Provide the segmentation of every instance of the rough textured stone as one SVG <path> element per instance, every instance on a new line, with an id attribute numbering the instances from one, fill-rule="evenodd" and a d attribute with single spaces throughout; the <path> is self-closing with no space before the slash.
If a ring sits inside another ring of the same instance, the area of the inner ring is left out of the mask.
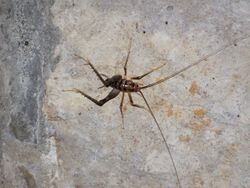
<path id="1" fill-rule="evenodd" d="M 46 183 L 50 177 L 49 172 L 48 164 L 41 161 L 40 157 L 47 154 L 49 150 L 47 131 L 46 130 L 47 124 L 44 123 L 44 116 L 42 112 L 42 102 L 45 90 L 45 82 L 51 69 L 53 68 L 57 61 L 52 55 L 59 39 L 59 31 L 52 23 L 50 8 L 54 2 L 50 1 L 37 1 L 33 0 L 15 1 L 7 1 L 1 0 L 0 16 L 1 24 L 0 41 L 1 39 L 1 63 L 0 74 L 1 86 L 0 90 L 1 100 L 1 143 L 3 152 L 1 157 L 3 177 L 1 184 L 5 187 L 35 187 L 35 185 L 42 187 L 46 187 Z"/>
<path id="2" fill-rule="evenodd" d="M 122 123 L 119 108 L 120 96 L 100 108 L 79 94 L 61 91 L 65 89 L 77 88 L 99 99 L 106 96 L 110 89 L 97 89 L 102 85 L 89 66 L 74 56 L 75 53 L 89 59 L 100 72 L 110 76 L 123 73 L 123 66 L 128 50 L 129 38 L 133 39 L 128 65 L 129 76 L 138 75 L 166 62 L 166 66 L 143 79 L 142 83 L 147 84 L 173 73 L 208 55 L 212 54 L 198 65 L 157 86 L 145 90 L 145 94 L 161 126 L 169 144 L 176 164 L 182 187 L 249 187 L 250 129 L 250 74 L 250 37 L 250 2 L 246 0 L 234 1 L 157 1 L 87 0 L 23 1 L 2 1 L 0 10 L 1 30 L 0 34 L 1 46 L 0 90 L 1 98 L 2 170 L 4 187 L 76 187 L 177 187 L 177 182 L 169 156 L 158 130 L 150 114 L 145 110 L 131 107 L 126 96 L 124 108 L 125 118 L 125 129 L 121 129 Z M 140 96 L 133 94 L 135 102 L 144 105 Z"/>

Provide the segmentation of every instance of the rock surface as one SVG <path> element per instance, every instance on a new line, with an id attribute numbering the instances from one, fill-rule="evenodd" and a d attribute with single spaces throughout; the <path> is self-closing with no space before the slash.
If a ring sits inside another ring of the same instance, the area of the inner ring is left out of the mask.
<path id="1" fill-rule="evenodd" d="M 61 90 L 77 88 L 98 99 L 105 97 L 111 89 L 107 88 L 98 89 L 102 84 L 88 65 L 73 54 L 77 54 L 89 59 L 100 72 L 107 75 L 123 74 L 123 67 L 128 51 L 129 38 L 133 39 L 128 64 L 128 76 L 140 75 L 155 67 L 167 63 L 164 67 L 146 77 L 140 83 L 145 84 L 154 82 L 204 58 L 201 63 L 159 85 L 146 89 L 144 93 L 163 131 L 171 150 L 183 188 L 210 187 L 217 188 L 226 187 L 250 187 L 249 159 L 250 155 L 250 53 L 250 2 L 246 0 L 234 1 L 145 1 L 100 0 L 84 1 L 75 0 L 35 1 L 1 0 L 0 16 L 1 24 L 0 38 L 1 42 L 0 92 L 1 120 L 1 186 L 8 188 L 17 187 L 40 188 L 55 187 L 66 188 L 95 187 L 146 187 L 150 188 L 165 187 L 178 187 L 177 181 L 171 161 L 158 129 L 148 111 L 131 106 L 126 94 L 124 108 L 124 129 L 122 129 L 122 122 L 119 108 L 121 95 L 100 107 L 78 94 Z M 140 96 L 133 94 L 133 99 L 137 104 L 145 105 Z"/>

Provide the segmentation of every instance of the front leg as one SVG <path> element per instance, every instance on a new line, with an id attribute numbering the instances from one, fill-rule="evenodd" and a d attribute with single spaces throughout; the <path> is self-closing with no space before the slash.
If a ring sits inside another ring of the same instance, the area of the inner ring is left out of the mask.
<path id="1" fill-rule="evenodd" d="M 82 56 L 76 54 L 74 55 L 81 59 L 85 61 L 93 70 L 96 74 L 97 76 L 103 84 L 103 85 L 107 87 L 107 83 L 105 81 L 102 77 L 103 76 L 100 76 L 105 74 L 100 74 L 97 70 L 89 60 L 82 57 Z"/>
<path id="2" fill-rule="evenodd" d="M 127 74 L 127 64 L 129 59 L 131 47 L 132 42 L 132 38 L 130 38 L 128 50 L 128 53 L 125 61 L 124 68 L 124 75 L 126 78 Z"/>
<path id="3" fill-rule="evenodd" d="M 120 92 L 120 91 L 116 89 L 112 89 L 111 91 L 104 99 L 100 100 L 99 101 L 86 94 L 82 91 L 78 89 L 74 88 L 75 89 L 67 90 L 62 90 L 65 91 L 69 91 L 79 93 L 87 98 L 96 104 L 96 105 L 101 106 L 103 105 L 110 100 L 116 97 Z"/>

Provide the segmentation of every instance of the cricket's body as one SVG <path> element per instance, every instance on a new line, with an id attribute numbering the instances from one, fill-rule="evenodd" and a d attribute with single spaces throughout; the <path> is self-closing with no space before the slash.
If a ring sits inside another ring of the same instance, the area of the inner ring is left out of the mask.
<path id="1" fill-rule="evenodd" d="M 121 101 L 120 106 L 120 110 L 122 118 L 122 123 L 124 126 L 123 105 L 123 104 L 125 93 L 128 95 L 130 103 L 132 106 L 145 109 L 145 107 L 134 103 L 132 97 L 131 93 L 139 93 L 143 99 L 159 130 L 164 142 L 170 156 L 175 172 L 178 182 L 179 187 L 181 188 L 181 186 L 176 167 L 168 145 L 160 126 L 155 117 L 148 103 L 141 90 L 158 84 L 170 78 L 171 77 L 166 77 L 158 81 L 148 85 L 144 86 L 139 86 L 139 83 L 132 81 L 135 80 L 139 80 L 148 75 L 154 71 L 159 69 L 165 65 L 165 64 L 162 65 L 153 69 L 152 69 L 144 74 L 135 77 L 131 77 L 131 79 L 127 79 L 127 66 L 128 58 L 130 53 L 131 41 L 127 57 L 125 62 L 124 69 L 124 76 L 120 75 L 115 75 L 111 77 L 99 73 L 97 70 L 89 60 L 77 55 L 76 56 L 82 59 L 90 66 L 102 83 L 104 85 L 99 88 L 105 87 L 109 87 L 113 88 L 108 95 L 104 98 L 100 100 L 97 100 L 84 92 L 80 90 L 75 88 L 70 90 L 63 90 L 66 91 L 70 91 L 74 92 L 79 93 L 87 98 L 99 106 L 102 106 L 109 101 L 119 95 L 119 93 L 122 93 Z M 103 80 L 103 75 L 107 78 Z"/>
<path id="2" fill-rule="evenodd" d="M 139 84 L 137 83 L 122 77 L 121 75 L 116 75 L 112 77 L 105 80 L 105 81 L 107 84 L 107 86 L 111 86 L 113 88 L 118 90 L 122 92 L 139 92 Z"/>

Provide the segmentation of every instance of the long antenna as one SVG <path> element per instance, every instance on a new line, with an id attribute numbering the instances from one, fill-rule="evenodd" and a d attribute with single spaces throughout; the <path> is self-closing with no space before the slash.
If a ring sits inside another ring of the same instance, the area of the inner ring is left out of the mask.
<path id="1" fill-rule="evenodd" d="M 249 38 L 249 36 L 244 36 L 246 37 L 243 37 L 239 39 L 234 40 L 234 42 L 232 42 L 226 45 L 211 53 L 207 55 L 193 63 L 168 76 L 158 81 L 147 85 L 139 88 L 140 89 L 145 89 L 161 83 L 172 78 L 181 73 L 202 62 L 208 58 L 215 55 L 219 53 L 225 49 L 229 47 L 237 42 L 239 42 L 245 39 Z"/>
<path id="2" fill-rule="evenodd" d="M 165 138 L 162 130 L 158 122 L 153 113 L 153 112 L 150 107 L 145 97 L 141 91 L 139 91 L 145 102 L 149 110 L 149 111 L 153 118 L 160 132 L 161 136 L 163 139 L 164 143 L 166 147 L 172 162 L 174 169 L 177 179 L 179 186 L 181 188 L 181 184 L 180 181 L 176 167 L 175 163 L 172 156 L 169 146 Z"/>

